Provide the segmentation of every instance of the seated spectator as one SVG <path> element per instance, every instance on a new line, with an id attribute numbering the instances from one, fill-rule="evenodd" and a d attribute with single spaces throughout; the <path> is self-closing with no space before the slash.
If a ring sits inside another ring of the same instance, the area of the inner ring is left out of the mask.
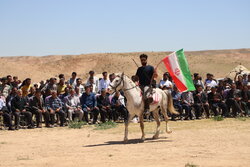
<path id="1" fill-rule="evenodd" d="M 13 126 L 12 128 L 11 112 L 7 109 L 6 104 L 4 99 L 6 98 L 2 97 L 4 98 L 0 97 L 0 115 L 3 115 L 3 122 L 5 125 L 6 126 L 10 129 L 7 130 L 14 130 Z"/>
<path id="2" fill-rule="evenodd" d="M 165 86 L 166 86 L 167 89 L 170 90 L 172 89 L 172 83 L 173 82 L 169 81 L 169 75 L 168 77 L 169 74 L 168 73 L 164 73 L 163 75 L 163 79 L 161 80 L 159 84 L 159 88 L 162 89 L 164 85 Z"/>
<path id="3" fill-rule="evenodd" d="M 242 101 L 242 105 L 244 112 L 245 116 L 249 116 L 250 112 L 250 88 L 249 90 L 247 86 L 244 86 L 242 92 L 241 91 Z"/>
<path id="4" fill-rule="evenodd" d="M 14 97 L 16 97 L 17 93 L 17 90 L 19 90 L 15 87 L 13 87 L 9 95 L 7 96 L 6 100 L 6 104 L 7 108 L 9 111 L 10 113 L 11 111 L 11 102 Z"/>
<path id="5" fill-rule="evenodd" d="M 219 107 L 222 111 L 222 116 L 224 117 L 228 117 L 228 110 L 226 104 L 225 104 L 223 96 L 219 93 L 217 91 L 217 87 L 213 87 L 212 89 L 211 87 L 211 91 L 208 95 L 208 100 L 211 108 L 214 114 L 214 116 L 218 116 L 219 114 L 218 108 L 219 110 Z"/>
<path id="6" fill-rule="evenodd" d="M 192 92 L 188 91 L 186 92 L 182 92 L 181 96 L 182 102 L 182 107 L 184 111 L 185 109 L 185 120 L 189 120 L 190 118 L 192 121 L 195 117 L 194 113 L 192 111 L 192 107 L 194 103 L 193 95 Z"/>
<path id="7" fill-rule="evenodd" d="M 30 105 L 30 110 L 33 115 L 35 115 L 36 119 L 36 127 L 38 128 L 42 128 L 42 122 L 41 124 L 42 115 L 44 115 L 46 127 L 50 126 L 49 125 L 49 121 L 48 114 L 45 114 L 46 110 L 45 109 L 44 102 L 41 96 L 41 92 L 38 88 L 35 92 L 34 96 L 31 97 L 29 105 Z"/>
<path id="8" fill-rule="evenodd" d="M 209 110 L 209 105 L 207 97 L 207 95 L 203 90 L 201 85 L 199 85 L 196 87 L 197 89 L 193 94 L 194 100 L 194 104 L 193 106 L 195 110 L 195 114 L 197 119 L 199 119 L 202 117 L 204 110 L 206 113 L 206 118 L 209 118 L 210 117 Z"/>
<path id="9" fill-rule="evenodd" d="M 111 101 L 111 105 L 113 116 L 113 120 L 116 121 L 117 121 L 119 117 L 125 118 L 124 119 L 124 121 L 126 121 L 128 117 L 128 112 L 126 108 L 125 101 L 124 95 L 123 97 L 118 90 L 117 92 L 116 90 L 116 92 Z"/>
<path id="10" fill-rule="evenodd" d="M 107 72 L 104 72 L 102 73 L 103 77 L 99 82 L 99 88 L 98 92 L 101 92 L 102 89 L 107 89 L 110 83 L 110 79 L 109 81 Z"/>
<path id="11" fill-rule="evenodd" d="M 74 114 L 78 115 L 79 121 L 82 121 L 83 115 L 83 111 L 81 107 L 80 98 L 76 96 L 75 91 L 74 89 L 70 89 L 70 93 L 69 95 L 65 97 L 65 105 L 68 112 L 68 115 L 69 121 L 73 121 L 72 116 Z"/>
<path id="12" fill-rule="evenodd" d="M 9 94 L 11 90 L 11 88 L 7 83 L 7 77 L 6 79 L 5 77 L 1 79 L 2 84 L 0 86 L 0 94 L 2 94 L 6 99 Z"/>
<path id="13" fill-rule="evenodd" d="M 106 122 L 107 117 L 109 121 L 112 119 L 112 113 L 111 106 L 109 98 L 109 94 L 108 96 L 106 89 L 102 89 L 101 92 L 102 93 L 98 96 L 97 97 L 97 106 L 99 109 L 101 117 L 101 120 L 103 123 Z"/>
<path id="14" fill-rule="evenodd" d="M 174 86 L 173 89 L 172 93 L 171 93 L 172 95 L 174 108 L 177 108 L 180 118 L 180 120 L 183 120 L 183 111 L 181 101 L 182 103 L 181 98 L 181 94 L 176 86 Z M 172 119 L 173 121 L 175 116 L 173 115 L 172 115 Z"/>
<path id="15" fill-rule="evenodd" d="M 32 113 L 28 111 L 29 107 L 28 101 L 26 97 L 23 97 L 22 92 L 22 90 L 17 90 L 17 96 L 13 98 L 13 100 L 11 102 L 11 106 L 13 114 L 15 117 L 15 126 L 16 130 L 18 130 L 20 126 L 20 115 L 24 115 L 26 121 L 29 129 L 35 128 L 33 126 L 32 117 Z"/>
<path id="16" fill-rule="evenodd" d="M 227 98 L 226 103 L 229 109 L 232 107 L 232 113 L 233 117 L 235 117 L 239 114 L 242 114 L 243 112 L 240 105 L 241 101 L 241 90 L 237 89 L 236 90 L 236 85 L 234 82 L 231 86 L 231 88 L 228 92 L 227 94 Z"/>
<path id="17" fill-rule="evenodd" d="M 61 100 L 57 97 L 57 93 L 55 90 L 51 91 L 51 96 L 49 96 L 46 100 L 46 105 L 47 109 L 51 116 L 50 118 L 51 120 L 51 124 L 53 128 L 55 121 L 55 117 L 52 115 L 58 114 L 60 119 L 60 126 L 64 126 L 65 120 L 65 112 L 63 110 L 63 104 Z"/>
<path id="18" fill-rule="evenodd" d="M 96 124 L 99 113 L 99 110 L 97 106 L 95 94 L 92 92 L 91 91 L 90 86 L 85 86 L 85 93 L 83 93 L 80 99 L 80 100 L 84 114 L 85 121 L 88 123 L 90 123 L 88 116 L 90 114 L 93 119 L 93 124 Z"/>

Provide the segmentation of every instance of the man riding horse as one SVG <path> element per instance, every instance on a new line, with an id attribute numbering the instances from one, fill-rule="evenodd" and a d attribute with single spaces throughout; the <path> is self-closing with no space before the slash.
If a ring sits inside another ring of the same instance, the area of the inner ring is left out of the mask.
<path id="1" fill-rule="evenodd" d="M 153 99 L 151 95 L 152 93 L 152 83 L 153 79 L 157 77 L 156 71 L 155 70 L 153 66 L 149 65 L 147 65 L 147 60 L 148 56 L 145 54 L 141 54 L 140 57 L 141 62 L 142 66 L 140 67 L 138 67 L 136 74 L 139 78 L 139 85 L 143 93 L 144 107 L 144 111 L 146 115 L 149 115 L 150 111 L 150 103 L 154 102 L 153 101 Z"/>

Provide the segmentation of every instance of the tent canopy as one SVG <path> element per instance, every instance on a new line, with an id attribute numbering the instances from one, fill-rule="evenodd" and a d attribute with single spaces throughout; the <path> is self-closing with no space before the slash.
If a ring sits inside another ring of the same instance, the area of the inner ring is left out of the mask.
<path id="1" fill-rule="evenodd" d="M 241 75 L 246 74 L 250 74 L 250 72 L 247 68 L 242 65 L 239 65 L 237 66 L 229 72 L 226 76 L 228 78 L 234 79 L 233 78 L 235 77 L 236 73 L 240 73 Z"/>

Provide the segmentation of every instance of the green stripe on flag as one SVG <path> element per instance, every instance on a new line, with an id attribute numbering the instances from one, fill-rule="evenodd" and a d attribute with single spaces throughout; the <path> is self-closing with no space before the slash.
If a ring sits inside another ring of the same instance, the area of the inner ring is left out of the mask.
<path id="1" fill-rule="evenodd" d="M 185 79 L 187 88 L 188 88 L 188 91 L 192 91 L 195 90 L 195 89 L 191 75 L 188 65 L 186 58 L 184 54 L 184 53 L 183 49 L 176 51 L 176 53 L 179 63 L 180 67 Z"/>

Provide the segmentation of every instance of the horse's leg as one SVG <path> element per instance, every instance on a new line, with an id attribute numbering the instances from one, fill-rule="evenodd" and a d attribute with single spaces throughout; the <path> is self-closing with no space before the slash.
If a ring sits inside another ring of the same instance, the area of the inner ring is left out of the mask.
<path id="1" fill-rule="evenodd" d="M 157 109 L 153 111 L 153 115 L 155 120 L 157 124 L 155 136 L 154 134 L 153 139 L 158 139 L 159 138 L 160 128 L 160 122 L 159 118 L 158 109 Z"/>
<path id="2" fill-rule="evenodd" d="M 125 119 L 125 130 L 124 139 L 124 143 L 127 143 L 128 141 L 128 127 L 131 120 L 131 119 L 135 116 L 130 114 L 130 113 L 128 113 L 128 117 L 126 121 Z"/>
<path id="3" fill-rule="evenodd" d="M 161 107 L 161 111 L 164 117 L 166 124 L 166 132 L 168 133 L 172 133 L 172 132 L 169 128 L 168 123 L 169 119 L 167 113 L 167 109 L 166 109 L 163 107 Z"/>
<path id="4" fill-rule="evenodd" d="M 141 140 L 144 141 L 145 139 L 144 125 L 143 112 L 142 112 L 139 117 L 140 125 L 141 130 L 142 134 Z"/>

